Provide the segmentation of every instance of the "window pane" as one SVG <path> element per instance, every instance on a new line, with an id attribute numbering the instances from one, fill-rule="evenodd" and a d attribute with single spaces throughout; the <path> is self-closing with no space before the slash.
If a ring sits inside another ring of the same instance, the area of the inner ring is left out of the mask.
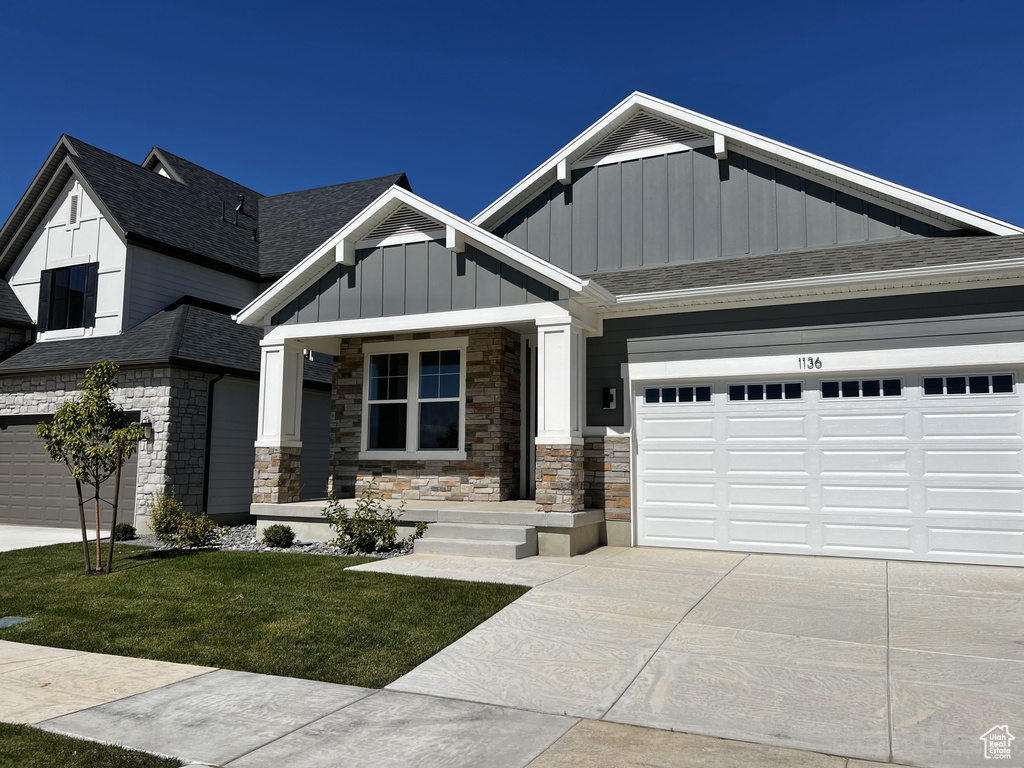
<path id="1" fill-rule="evenodd" d="M 699 402 L 711 402 L 711 387 L 706 386 L 702 387 L 696 387 L 696 400 Z"/>
<path id="2" fill-rule="evenodd" d="M 458 373 L 453 374 L 442 374 L 439 378 L 439 397 L 444 398 L 450 398 L 459 397 L 460 393 L 460 377 Z"/>
<path id="3" fill-rule="evenodd" d="M 461 354 L 459 350 L 447 350 L 439 353 L 440 365 L 440 373 L 445 374 L 460 374 L 460 356 Z"/>
<path id="4" fill-rule="evenodd" d="M 821 385 L 821 394 L 822 398 L 837 398 L 839 395 L 839 382 L 823 382 Z"/>
<path id="5" fill-rule="evenodd" d="M 388 375 L 392 377 L 399 376 L 408 376 L 408 353 L 395 353 L 387 356 L 389 359 L 388 366 Z"/>
<path id="6" fill-rule="evenodd" d="M 404 353 L 396 354 L 371 355 L 370 362 L 369 400 L 399 400 L 406 399 L 408 394 L 407 389 L 408 355 Z"/>
<path id="7" fill-rule="evenodd" d="M 388 376 L 388 365 L 389 355 L 371 355 L 370 360 L 370 372 L 371 380 Z"/>
<path id="8" fill-rule="evenodd" d="M 877 397 L 881 395 L 881 383 L 877 380 L 867 380 L 862 382 L 863 397 Z"/>
<path id="9" fill-rule="evenodd" d="M 969 385 L 970 393 L 975 394 L 989 393 L 989 380 L 988 376 L 973 376 L 969 378 Z"/>
<path id="10" fill-rule="evenodd" d="M 764 389 L 763 385 L 748 385 L 747 390 L 747 396 L 748 400 L 760 400 L 764 399 Z"/>
<path id="11" fill-rule="evenodd" d="M 49 322 L 49 330 L 61 330 L 67 328 L 68 294 L 69 270 L 61 269 L 53 272 L 51 276 L 51 288 Z"/>
<path id="12" fill-rule="evenodd" d="M 421 368 L 419 397 L 425 399 L 433 399 L 439 397 L 439 377 L 435 375 L 424 375 Z"/>
<path id="13" fill-rule="evenodd" d="M 895 380 L 885 380 L 883 383 L 883 392 L 885 396 L 900 396 L 902 393 L 902 385 L 901 380 L 897 379 Z"/>
<path id="14" fill-rule="evenodd" d="M 425 352 L 421 353 L 420 364 L 420 373 L 421 377 L 425 375 L 431 376 L 439 374 L 440 362 L 439 364 L 440 352 Z"/>
<path id="15" fill-rule="evenodd" d="M 770 400 L 777 400 L 783 398 L 783 384 L 769 384 L 765 386 L 766 398 Z"/>
<path id="16" fill-rule="evenodd" d="M 68 291 L 68 304 L 66 326 L 68 328 L 84 327 L 85 288 L 87 268 L 83 266 L 69 268 Z"/>
<path id="17" fill-rule="evenodd" d="M 406 450 L 407 404 L 403 403 L 370 404 L 370 420 L 368 434 L 368 450 Z"/>
<path id="18" fill-rule="evenodd" d="M 459 397 L 461 376 L 460 367 L 461 354 L 459 350 L 451 350 L 438 352 L 423 352 L 420 356 L 420 399 L 426 399 Z"/>
<path id="19" fill-rule="evenodd" d="M 729 387 L 729 401 L 741 401 L 745 399 L 745 388 L 741 385 L 733 385 Z"/>
<path id="20" fill-rule="evenodd" d="M 855 398 L 859 396 L 859 389 L 860 381 L 844 381 L 841 385 L 842 398 Z"/>
<path id="21" fill-rule="evenodd" d="M 679 402 L 693 402 L 694 395 L 694 391 L 692 387 L 683 387 L 678 389 L 678 398 Z"/>
<path id="22" fill-rule="evenodd" d="M 943 380 L 940 378 L 925 378 L 923 381 L 924 394 L 929 395 L 939 395 L 943 394 Z"/>
<path id="23" fill-rule="evenodd" d="M 661 402 L 666 403 L 675 403 L 676 401 L 677 390 L 673 387 L 674 388 L 662 388 L 661 393 Z"/>
<path id="24" fill-rule="evenodd" d="M 644 393 L 645 399 L 645 403 L 650 404 L 657 404 L 660 400 L 660 389 L 654 388 L 647 388 Z"/>
<path id="25" fill-rule="evenodd" d="M 1010 375 L 998 375 L 992 377 L 992 391 L 995 393 L 1013 393 L 1013 377 Z"/>
<path id="26" fill-rule="evenodd" d="M 800 399 L 802 396 L 802 384 L 798 382 L 794 383 L 789 383 L 785 384 L 785 399 Z"/>
<path id="27" fill-rule="evenodd" d="M 430 402 L 420 404 L 420 427 L 419 448 L 425 450 L 457 450 L 459 433 L 459 402 Z"/>
<path id="28" fill-rule="evenodd" d="M 966 377 L 948 377 L 946 380 L 946 394 L 962 394 L 966 393 Z"/>

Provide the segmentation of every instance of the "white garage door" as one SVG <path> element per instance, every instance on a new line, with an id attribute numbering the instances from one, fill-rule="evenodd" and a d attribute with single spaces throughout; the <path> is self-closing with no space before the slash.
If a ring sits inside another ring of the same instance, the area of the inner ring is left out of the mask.
<path id="1" fill-rule="evenodd" d="M 639 385 L 636 411 L 638 543 L 644 545 L 990 564 L 1024 565 L 1024 413 L 1019 371 L 980 370 L 967 373 L 921 373 L 703 382 L 657 382 Z"/>

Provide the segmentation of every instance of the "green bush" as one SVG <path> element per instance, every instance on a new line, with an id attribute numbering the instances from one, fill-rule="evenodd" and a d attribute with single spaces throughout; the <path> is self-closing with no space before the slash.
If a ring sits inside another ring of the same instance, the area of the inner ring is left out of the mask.
<path id="1" fill-rule="evenodd" d="M 130 524 L 121 522 L 116 525 L 114 531 L 114 537 L 115 541 L 125 541 L 134 540 L 137 536 L 135 527 Z"/>
<path id="2" fill-rule="evenodd" d="M 200 547 L 210 545 L 216 537 L 217 527 L 205 514 L 198 514 L 188 511 L 180 501 L 174 498 L 173 494 L 158 493 L 152 509 L 150 523 L 154 536 L 163 543 L 177 547 Z"/>
<path id="3" fill-rule="evenodd" d="M 287 548 L 291 547 L 295 539 L 295 535 L 290 526 L 282 524 L 274 524 L 266 528 L 263 532 L 263 538 L 264 542 L 268 547 L 279 548 Z"/>
<path id="4" fill-rule="evenodd" d="M 410 546 L 414 540 L 420 538 L 426 529 L 426 523 L 417 523 L 415 533 L 399 541 L 397 527 L 400 513 L 404 506 L 404 502 L 396 509 L 386 503 L 377 493 L 375 483 L 371 483 L 356 501 L 352 512 L 330 493 L 327 504 L 322 513 L 327 523 L 337 535 L 330 543 L 348 552 L 361 552 L 365 553 L 386 552 Z"/>

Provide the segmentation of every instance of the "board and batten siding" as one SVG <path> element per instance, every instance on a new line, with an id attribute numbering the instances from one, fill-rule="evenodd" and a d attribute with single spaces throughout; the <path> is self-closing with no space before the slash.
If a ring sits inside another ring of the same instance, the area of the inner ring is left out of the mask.
<path id="1" fill-rule="evenodd" d="M 710 147 L 574 170 L 571 185 L 552 184 L 497 227 L 495 233 L 514 244 L 576 275 L 718 258 L 762 254 L 931 235 L 941 231 L 934 226 L 733 151 L 722 162 L 716 159 Z"/>
<path id="2" fill-rule="evenodd" d="M 604 320 L 603 335 L 587 339 L 587 413 L 589 426 L 622 426 L 624 397 L 619 397 L 617 409 L 602 409 L 601 391 L 604 386 L 622 389 L 621 367 L 622 363 L 811 353 L 1024 341 L 1024 296 L 1018 287 L 984 289 L 758 307 L 743 309 L 653 315 Z"/>
<path id="3" fill-rule="evenodd" d="M 366 318 L 516 305 L 558 300 L 556 290 L 476 248 L 467 245 L 463 253 L 455 253 L 436 240 L 357 250 L 355 266 L 337 265 L 271 318 L 272 325 Z"/>
<path id="4" fill-rule="evenodd" d="M 243 308 L 259 295 L 261 287 L 255 282 L 158 253 L 132 244 L 128 249 L 129 273 L 127 307 L 125 330 L 135 326 L 184 296 L 191 296 L 237 308 Z"/>

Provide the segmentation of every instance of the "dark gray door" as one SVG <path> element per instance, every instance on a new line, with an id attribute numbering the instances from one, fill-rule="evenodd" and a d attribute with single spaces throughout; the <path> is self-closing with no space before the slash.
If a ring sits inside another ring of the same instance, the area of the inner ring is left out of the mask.
<path id="1" fill-rule="evenodd" d="M 35 430 L 39 421 L 37 417 L 7 417 L 0 420 L 0 523 L 74 527 L 79 524 L 75 483 L 65 465 L 52 462 Z M 123 467 L 119 519 L 133 524 L 134 516 L 137 463 L 136 457 L 132 457 Z M 114 483 L 111 479 L 102 490 L 105 497 L 112 497 Z M 101 505 L 104 523 L 109 522 L 109 505 Z M 94 509 L 87 509 L 87 521 L 94 521 Z M 83 488 L 83 493 L 88 497 L 89 491 Z"/>

